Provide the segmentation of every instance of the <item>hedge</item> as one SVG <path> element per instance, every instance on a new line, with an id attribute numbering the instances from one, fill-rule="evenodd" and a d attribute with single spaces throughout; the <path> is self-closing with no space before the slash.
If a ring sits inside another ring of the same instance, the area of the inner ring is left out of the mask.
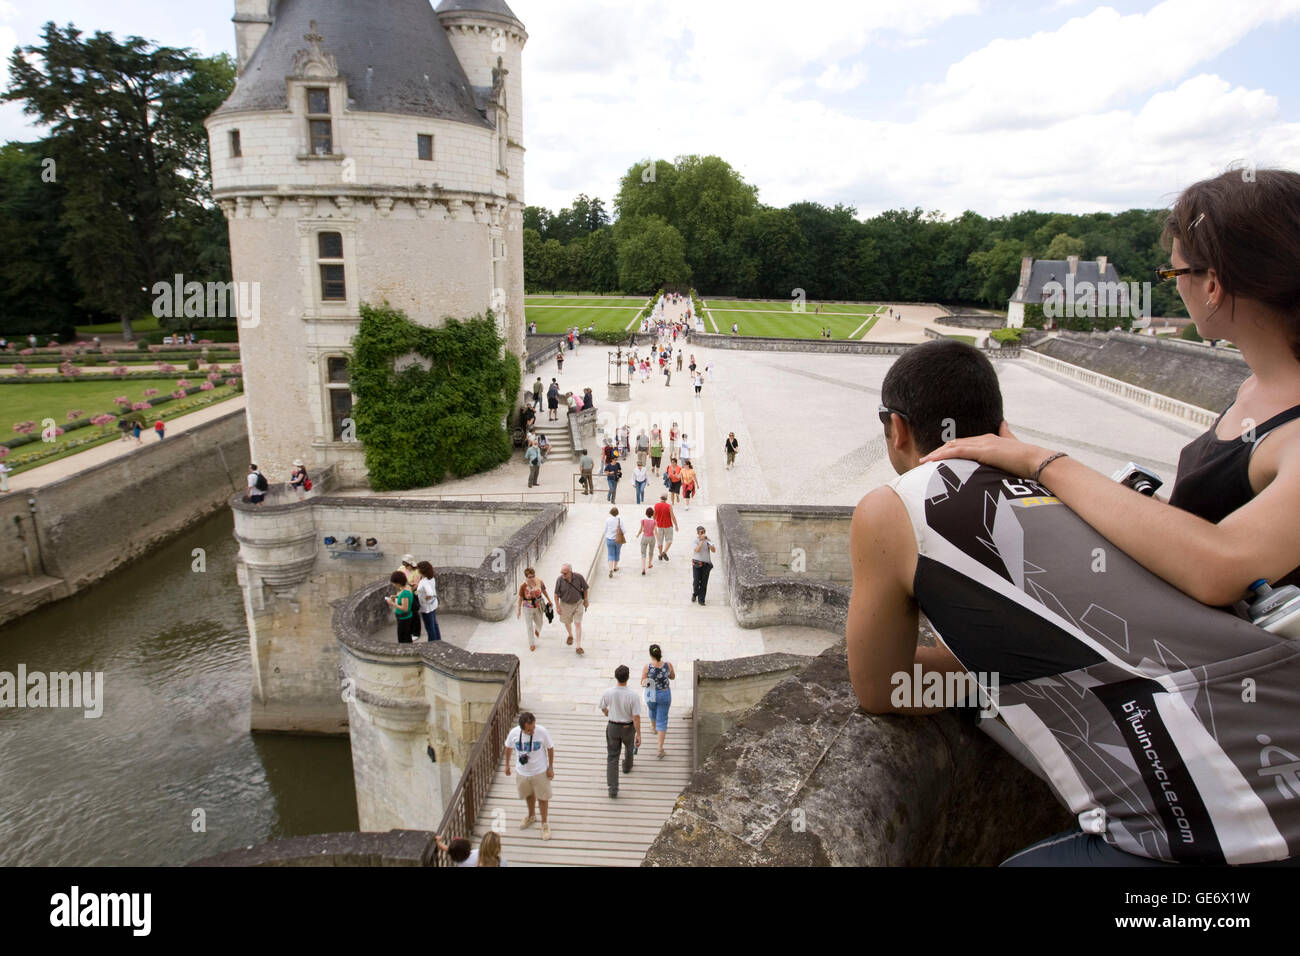
<path id="1" fill-rule="evenodd" d="M 512 458 L 511 438 L 503 426 L 519 395 L 522 375 L 518 358 L 506 353 L 492 313 L 462 321 L 449 317 L 442 328 L 425 327 L 409 320 L 405 313 L 386 304 L 379 306 L 361 305 L 361 325 L 353 340 L 350 387 L 357 400 L 353 412 L 357 439 L 363 444 L 371 488 L 382 491 L 423 487 L 440 483 L 449 475 L 460 478 L 486 471 Z M 395 361 L 412 354 L 422 357 L 432 367 L 412 363 L 397 373 Z"/>

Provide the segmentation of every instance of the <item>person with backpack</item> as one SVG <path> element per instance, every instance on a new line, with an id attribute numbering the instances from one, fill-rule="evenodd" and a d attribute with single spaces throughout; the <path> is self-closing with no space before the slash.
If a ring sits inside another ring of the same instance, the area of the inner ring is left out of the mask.
<path id="1" fill-rule="evenodd" d="M 312 489 L 312 483 L 301 460 L 294 460 L 289 485 L 297 494 L 299 502 L 305 500 L 305 494 Z"/>
<path id="2" fill-rule="evenodd" d="M 255 463 L 250 463 L 248 478 L 248 501 L 256 506 L 262 504 L 269 486 L 266 478 L 260 471 Z"/>

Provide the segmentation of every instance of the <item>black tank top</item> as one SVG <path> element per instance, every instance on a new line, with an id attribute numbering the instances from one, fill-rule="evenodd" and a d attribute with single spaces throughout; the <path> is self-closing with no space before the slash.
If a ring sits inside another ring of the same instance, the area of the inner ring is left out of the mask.
<path id="1" fill-rule="evenodd" d="M 1248 470 L 1251 454 L 1261 440 L 1273 430 L 1300 417 L 1300 404 L 1271 418 L 1256 427 L 1255 443 L 1243 442 L 1240 437 L 1224 441 L 1217 438 L 1216 429 L 1226 413 L 1227 409 L 1209 430 L 1186 446 L 1181 452 L 1175 485 L 1169 500 L 1171 504 L 1216 524 L 1256 496 L 1249 482 Z M 1297 583 L 1300 579 L 1300 568 L 1296 568 L 1279 583 Z"/>

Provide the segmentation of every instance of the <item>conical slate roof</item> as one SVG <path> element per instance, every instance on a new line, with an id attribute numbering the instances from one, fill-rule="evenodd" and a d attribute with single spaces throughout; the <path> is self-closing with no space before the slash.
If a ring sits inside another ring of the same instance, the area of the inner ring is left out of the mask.
<path id="1" fill-rule="evenodd" d="M 478 109 L 464 70 L 428 0 L 279 0 L 274 9 L 274 22 L 240 76 L 233 92 L 217 113 L 288 108 L 285 77 L 293 73 L 295 54 L 311 46 L 306 37 L 314 20 L 323 51 L 336 57 L 339 74 L 347 79 L 350 111 L 410 114 L 490 126 Z M 476 0 L 481 4 L 495 5 L 497 0 Z"/>
<path id="2" fill-rule="evenodd" d="M 508 18 L 519 22 L 515 15 L 503 0 L 445 0 L 437 6 L 437 13 L 456 12 L 473 12 L 486 13 Z"/>

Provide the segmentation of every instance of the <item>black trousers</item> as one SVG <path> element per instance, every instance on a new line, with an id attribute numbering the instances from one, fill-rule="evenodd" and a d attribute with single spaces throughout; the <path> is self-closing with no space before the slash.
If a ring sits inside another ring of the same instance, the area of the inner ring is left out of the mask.
<path id="1" fill-rule="evenodd" d="M 702 603 L 705 601 L 708 579 L 713 568 L 712 564 L 693 561 L 692 572 L 693 587 L 692 597 Z"/>
<path id="2" fill-rule="evenodd" d="M 620 724 L 608 721 L 606 730 L 607 750 L 607 788 L 617 793 L 619 786 L 618 766 L 620 753 L 625 747 L 626 752 L 623 761 L 624 772 L 630 772 L 633 766 L 635 731 L 633 724 Z"/>
<path id="3" fill-rule="evenodd" d="M 413 630 L 415 614 L 411 618 L 403 619 L 396 619 L 398 643 L 402 644 L 411 643 L 415 632 Z"/>

